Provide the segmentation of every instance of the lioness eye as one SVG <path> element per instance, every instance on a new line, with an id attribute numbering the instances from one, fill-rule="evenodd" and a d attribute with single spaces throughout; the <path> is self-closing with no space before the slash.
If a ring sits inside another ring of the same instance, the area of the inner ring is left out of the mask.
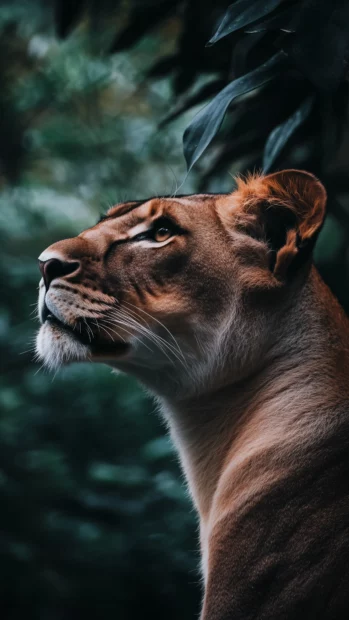
<path id="1" fill-rule="evenodd" d="M 155 228 L 154 230 L 153 237 L 155 241 L 159 243 L 165 241 L 171 237 L 172 233 L 171 229 L 165 226 L 160 226 L 159 228 Z"/>
<path id="2" fill-rule="evenodd" d="M 179 234 L 183 234 L 184 231 L 175 223 L 166 217 L 162 217 L 155 221 L 154 220 L 152 227 L 146 231 L 142 232 L 135 236 L 132 240 L 135 241 L 150 240 L 156 243 L 162 243 L 166 241 L 175 235 Z"/>

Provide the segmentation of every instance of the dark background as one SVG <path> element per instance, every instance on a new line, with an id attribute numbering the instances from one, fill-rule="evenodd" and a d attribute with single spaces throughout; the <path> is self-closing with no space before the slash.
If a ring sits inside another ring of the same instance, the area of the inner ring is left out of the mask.
<path id="1" fill-rule="evenodd" d="M 184 151 L 189 166 L 195 157 L 194 138 L 203 139 L 202 154 L 179 192 L 233 190 L 233 174 L 257 168 L 269 171 L 291 166 L 311 170 L 323 180 L 329 192 L 329 213 L 315 252 L 320 271 L 348 311 L 349 307 L 348 270 L 349 209 L 347 94 L 347 42 L 349 35 L 346 1 L 235 2 L 226 22 L 234 31 L 210 47 L 204 47 L 219 25 L 230 2 L 219 0 L 147 0 L 51 2 L 13 1 L 0 2 L 0 258 L 1 264 L 0 323 L 1 368 L 0 413 L 0 606 L 3 619 L 54 620 L 91 617 L 126 619 L 145 617 L 188 620 L 197 616 L 201 596 L 196 518 L 187 495 L 175 454 L 152 404 L 131 378 L 113 376 L 106 366 L 75 365 L 52 376 L 34 362 L 35 312 L 38 278 L 37 255 L 53 241 L 79 233 L 116 201 L 172 193 L 184 182 L 186 169 L 181 139 L 185 128 Z M 221 126 L 216 104 L 194 119 L 194 114 L 229 84 L 240 78 L 240 98 L 228 100 L 228 112 Z M 265 85 L 258 84 L 259 66 L 281 50 L 284 64 Z M 216 123 L 211 136 L 202 136 L 210 121 Z M 264 15 L 255 13 L 263 3 Z"/>

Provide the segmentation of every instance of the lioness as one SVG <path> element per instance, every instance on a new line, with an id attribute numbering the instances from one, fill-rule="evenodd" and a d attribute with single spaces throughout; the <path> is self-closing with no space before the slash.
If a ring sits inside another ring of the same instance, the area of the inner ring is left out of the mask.
<path id="1" fill-rule="evenodd" d="M 238 182 L 237 190 L 227 195 L 196 195 L 158 198 L 115 205 L 99 223 L 74 238 L 54 243 L 39 256 L 41 273 L 39 311 L 42 324 L 37 339 L 37 352 L 50 368 L 72 361 L 100 361 L 137 377 L 157 398 L 177 446 L 200 521 L 202 564 L 205 586 L 202 620 L 336 619 L 349 617 L 349 322 L 312 264 L 312 250 L 325 215 L 326 193 L 321 183 L 309 173 L 290 169 L 264 177 L 255 175 Z"/>

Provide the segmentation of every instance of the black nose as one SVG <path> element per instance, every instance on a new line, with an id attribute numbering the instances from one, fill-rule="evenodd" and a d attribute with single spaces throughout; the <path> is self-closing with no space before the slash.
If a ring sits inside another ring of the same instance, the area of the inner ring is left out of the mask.
<path id="1" fill-rule="evenodd" d="M 71 274 L 78 270 L 80 265 L 78 261 L 68 262 L 60 260 L 56 258 L 52 258 L 46 261 L 39 261 L 39 267 L 43 277 L 45 286 L 47 290 L 54 279 L 66 276 Z"/>

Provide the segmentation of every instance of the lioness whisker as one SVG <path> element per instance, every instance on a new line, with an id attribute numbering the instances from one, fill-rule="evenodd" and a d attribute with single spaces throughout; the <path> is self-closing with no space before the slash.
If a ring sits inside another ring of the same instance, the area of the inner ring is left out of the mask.
<path id="1" fill-rule="evenodd" d="M 141 312 L 150 318 L 155 322 L 159 324 L 165 331 L 167 331 L 175 343 L 178 348 L 179 352 L 183 355 L 183 354 L 177 341 L 170 330 L 159 320 L 157 319 L 152 315 L 147 312 L 141 308 L 139 308 L 134 304 L 125 300 L 124 301 L 125 304 L 133 307 L 139 312 Z"/>
<path id="2" fill-rule="evenodd" d="M 136 340 L 140 342 L 141 342 L 140 338 L 139 338 L 132 332 L 126 329 L 123 325 L 125 325 L 128 327 L 133 328 L 126 322 L 122 322 L 118 321 L 118 323 L 116 326 L 115 322 L 109 321 L 104 318 L 99 320 L 102 321 L 108 324 L 112 327 L 114 328 L 114 333 L 121 338 L 122 338 L 115 330 L 115 327 L 120 327 L 123 331 Z M 148 346 L 143 343 L 146 348 L 150 351 L 152 350 L 148 347 Z M 126 342 L 124 338 L 123 340 L 125 342 Z"/>
<path id="3" fill-rule="evenodd" d="M 147 328 L 152 335 L 152 337 L 157 339 L 162 342 L 165 346 L 173 351 L 174 351 L 173 345 L 172 345 L 159 335 L 152 331 L 147 327 Z M 134 310 L 129 309 L 128 312 L 129 313 L 135 317 L 140 318 L 138 319 L 142 320 L 142 316 L 141 318 Z M 183 358 L 183 361 L 185 361 L 184 355 L 179 347 L 178 343 L 175 341 L 177 346 L 176 348 Z M 152 317 L 148 313 L 144 313 L 147 314 L 151 319 Z M 166 330 L 171 335 L 172 335 L 170 331 Z M 161 326 L 161 322 L 157 321 Z M 143 325 L 140 323 L 138 323 L 138 325 Z"/>
<path id="4" fill-rule="evenodd" d="M 177 351 L 173 346 L 160 336 L 152 331 L 147 327 L 143 325 L 133 317 L 128 316 L 125 312 L 118 309 L 119 316 L 115 314 L 116 310 L 113 311 L 113 315 L 118 321 L 120 316 L 123 316 L 130 322 L 148 338 L 156 344 L 163 352 L 170 361 L 171 360 L 166 352 L 166 349 L 172 353 L 172 355 L 186 367 L 185 359 L 181 351 L 182 358 L 179 357 Z M 129 310 L 128 312 L 132 312 L 132 314 L 136 314 L 134 312 Z"/>
<path id="5" fill-rule="evenodd" d="M 156 343 L 158 337 L 146 327 L 137 321 L 132 317 L 128 316 L 127 314 L 123 312 L 118 310 L 118 314 L 112 314 L 117 322 L 120 323 L 120 317 L 126 319 L 126 324 L 130 327 L 135 327 L 146 337 L 152 341 Z M 171 361 L 171 360 L 162 346 L 160 341 L 158 341 L 159 348 L 163 351 L 167 358 Z"/>

